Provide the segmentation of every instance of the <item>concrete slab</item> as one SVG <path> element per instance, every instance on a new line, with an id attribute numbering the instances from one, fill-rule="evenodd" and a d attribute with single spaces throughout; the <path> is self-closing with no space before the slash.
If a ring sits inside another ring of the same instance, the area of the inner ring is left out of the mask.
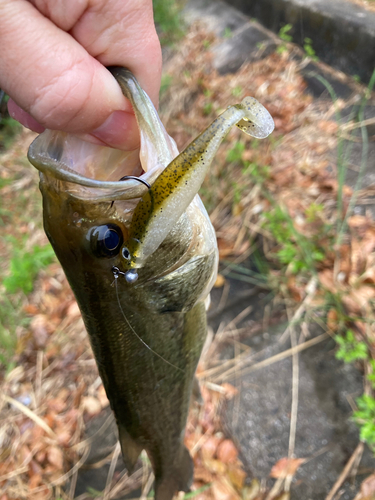
<path id="1" fill-rule="evenodd" d="M 213 62 L 214 67 L 222 74 L 227 73 L 234 73 L 240 68 L 243 63 L 257 60 L 267 56 L 271 52 L 276 48 L 276 40 L 272 33 L 262 27 L 259 23 L 252 21 L 237 10 L 221 0 L 191 0 L 185 5 L 184 14 L 185 21 L 189 24 L 198 20 L 202 20 L 207 27 L 207 29 L 216 34 L 219 39 L 217 43 L 212 46 Z"/>
<path id="2" fill-rule="evenodd" d="M 357 5 L 344 0 L 226 0 L 233 6 L 239 9 L 247 15 L 255 18 L 266 27 L 276 33 L 286 24 L 292 24 L 292 29 L 288 32 L 293 38 L 293 42 L 303 45 L 305 37 L 312 39 L 312 47 L 319 58 L 333 67 L 352 75 L 358 75 L 364 83 L 369 81 L 375 67 L 375 13 L 365 10 Z"/>
<path id="3" fill-rule="evenodd" d="M 270 37 L 261 29 L 257 25 L 257 23 L 250 23 L 243 28 L 240 32 L 236 32 L 232 37 L 213 47 L 212 51 L 214 58 L 213 64 L 220 74 L 230 73 L 234 73 L 246 62 L 252 62 L 263 58 L 275 50 L 276 44 L 274 40 Z"/>

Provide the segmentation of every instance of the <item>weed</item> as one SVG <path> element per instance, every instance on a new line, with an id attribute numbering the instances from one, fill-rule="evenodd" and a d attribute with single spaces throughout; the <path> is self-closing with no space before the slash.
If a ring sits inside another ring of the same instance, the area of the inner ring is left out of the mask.
<path id="1" fill-rule="evenodd" d="M 367 442 L 371 448 L 375 451 L 375 399 L 372 395 L 364 394 L 356 400 L 358 410 L 354 412 L 353 416 L 353 420 L 360 426 L 360 436 L 361 440 Z"/>
<path id="2" fill-rule="evenodd" d="M 0 149 L 8 149 L 17 135 L 22 130 L 22 126 L 15 120 L 9 116 L 6 105 L 8 100 L 8 96 L 0 89 Z"/>
<path id="3" fill-rule="evenodd" d="M 245 144 L 240 141 L 236 141 L 233 146 L 228 152 L 226 158 L 227 161 L 231 163 L 238 163 L 242 161 L 242 156 L 245 150 Z"/>
<path id="4" fill-rule="evenodd" d="M 252 180 L 256 183 L 262 184 L 269 178 L 270 172 L 270 167 L 268 166 L 259 165 L 253 162 L 244 162 L 244 166 L 242 170 L 242 175 L 250 176 Z"/>
<path id="5" fill-rule="evenodd" d="M 205 41 L 204 39 L 202 44 L 205 49 L 208 49 L 210 47 L 211 43 L 210 41 L 206 39 Z"/>
<path id="6" fill-rule="evenodd" d="M 278 35 L 280 39 L 284 42 L 291 42 L 293 38 L 289 33 L 292 28 L 293 28 L 292 24 L 287 24 L 280 28 Z M 287 50 L 287 46 L 286 43 L 281 43 L 276 49 L 277 54 L 281 54 Z"/>
<path id="7" fill-rule="evenodd" d="M 193 498 L 194 498 L 210 488 L 211 487 L 211 483 L 209 483 L 202 486 L 194 491 L 189 492 L 184 494 L 183 499 L 186 500 Z"/>
<path id="8" fill-rule="evenodd" d="M 203 107 L 203 114 L 205 115 L 209 115 L 212 111 L 213 107 L 213 103 L 211 102 L 207 102 L 209 103 L 205 103 Z"/>
<path id="9" fill-rule="evenodd" d="M 355 337 L 353 330 L 348 330 L 345 336 L 336 335 L 335 339 L 340 348 L 336 352 L 336 358 L 347 363 L 355 362 L 354 361 L 366 359 L 368 355 L 368 349 L 366 344 L 362 341 L 358 341 Z"/>
<path id="10" fill-rule="evenodd" d="M 292 37 L 289 33 L 292 28 L 293 28 L 292 24 L 287 24 L 280 28 L 278 35 L 280 39 L 287 42 L 291 42 L 293 38 Z"/>
<path id="11" fill-rule="evenodd" d="M 236 86 L 233 90 L 232 88 L 231 94 L 235 97 L 240 97 L 242 95 L 243 91 L 242 87 L 240 86 Z"/>
<path id="12" fill-rule="evenodd" d="M 284 212 L 280 206 L 275 206 L 272 211 L 264 214 L 266 220 L 263 227 L 271 233 L 278 244 L 278 248 L 274 254 L 281 264 L 287 265 L 290 271 L 294 274 L 300 271 L 307 271 L 314 272 L 318 263 L 324 260 L 325 255 L 313 238 L 308 238 L 298 232 L 294 226 L 293 221 L 287 212 Z"/>
<path id="13" fill-rule="evenodd" d="M 324 204 L 320 204 L 312 203 L 305 211 L 307 222 L 314 222 L 319 219 L 319 215 L 323 213 L 324 208 Z"/>
<path id="14" fill-rule="evenodd" d="M 223 36 L 225 38 L 231 38 L 233 35 L 232 30 L 228 27 L 226 27 L 224 31 Z"/>
<path id="15" fill-rule="evenodd" d="M 171 75 L 167 74 L 163 74 L 161 80 L 160 93 L 160 97 L 163 96 L 168 89 L 171 85 L 173 80 L 173 78 Z"/>
<path id="16" fill-rule="evenodd" d="M 375 389 L 375 360 L 371 359 L 370 361 L 369 359 L 369 366 L 371 370 L 371 371 L 367 376 L 368 381 L 370 382 L 373 389 Z"/>
<path id="17" fill-rule="evenodd" d="M 162 45 L 169 45 L 179 40 L 184 34 L 184 30 L 181 15 L 181 8 L 179 4 L 176 0 L 153 0 L 154 18 L 156 24 L 159 28 L 161 32 L 159 36 Z"/>
<path id="18" fill-rule="evenodd" d="M 312 41 L 310 38 L 306 37 L 305 39 L 304 37 L 304 43 L 303 47 L 306 54 L 310 59 L 314 61 L 318 61 L 319 59 L 316 55 L 315 51 L 312 46 Z"/>
<path id="19" fill-rule="evenodd" d="M 88 486 L 86 489 L 87 493 L 91 495 L 92 497 L 97 498 L 102 497 L 103 493 L 103 492 L 96 489 L 92 487 Z"/>
<path id="20" fill-rule="evenodd" d="M 14 251 L 14 255 L 11 260 L 10 265 L 10 275 L 4 278 L 3 283 L 7 292 L 14 293 L 21 290 L 26 294 L 32 291 L 34 280 L 39 270 L 52 262 L 54 257 L 54 253 L 52 248 L 49 244 L 43 247 L 34 246 L 32 250 L 28 252 L 18 249 L 15 245 Z"/>

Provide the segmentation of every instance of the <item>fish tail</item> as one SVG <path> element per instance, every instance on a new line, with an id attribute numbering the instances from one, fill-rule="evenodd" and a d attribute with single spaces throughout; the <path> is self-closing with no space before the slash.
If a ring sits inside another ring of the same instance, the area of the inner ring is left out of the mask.
<path id="1" fill-rule="evenodd" d="M 142 448 L 129 434 L 124 427 L 118 424 L 119 432 L 119 439 L 121 447 L 123 459 L 127 470 L 130 475 L 133 471 L 135 465 L 142 450 Z"/>
<path id="2" fill-rule="evenodd" d="M 183 446 L 181 453 L 181 458 L 168 470 L 168 474 L 161 474 L 160 476 L 156 473 L 155 484 L 155 500 L 172 500 L 173 496 L 179 491 L 189 491 L 193 481 L 194 471 L 194 467 L 192 459 L 187 449 Z"/>

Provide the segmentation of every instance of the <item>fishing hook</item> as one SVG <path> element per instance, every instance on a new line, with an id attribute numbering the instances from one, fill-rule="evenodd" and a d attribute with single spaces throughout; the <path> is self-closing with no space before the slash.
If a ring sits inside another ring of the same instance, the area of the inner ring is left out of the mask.
<path id="1" fill-rule="evenodd" d="M 129 180 L 135 180 L 140 182 L 145 185 L 148 189 L 151 189 L 151 185 L 145 180 L 135 176 L 130 175 L 126 175 L 119 179 L 119 183 L 120 181 Z M 115 201 L 112 201 L 110 209 L 111 207 L 112 209 L 114 202 Z"/>
<path id="2" fill-rule="evenodd" d="M 126 272 L 121 271 L 117 266 L 113 266 L 112 269 L 111 269 L 115 279 L 117 279 L 120 275 L 124 276 L 126 281 L 131 284 L 138 280 L 138 274 L 136 270 L 132 269 Z"/>

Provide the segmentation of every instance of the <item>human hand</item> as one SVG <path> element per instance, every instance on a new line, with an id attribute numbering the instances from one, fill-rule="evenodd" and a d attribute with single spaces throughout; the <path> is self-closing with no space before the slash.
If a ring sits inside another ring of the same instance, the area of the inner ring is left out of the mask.
<path id="1" fill-rule="evenodd" d="M 80 136 L 86 140 L 126 150 L 134 149 L 139 144 L 139 134 L 130 103 L 123 95 L 118 84 L 105 66 L 124 66 L 131 70 L 157 107 L 161 70 L 161 51 L 153 20 L 152 0 L 0 0 L 0 86 L 10 97 L 8 107 L 10 114 L 28 128 L 40 132 L 45 128 L 65 131 Z"/>

